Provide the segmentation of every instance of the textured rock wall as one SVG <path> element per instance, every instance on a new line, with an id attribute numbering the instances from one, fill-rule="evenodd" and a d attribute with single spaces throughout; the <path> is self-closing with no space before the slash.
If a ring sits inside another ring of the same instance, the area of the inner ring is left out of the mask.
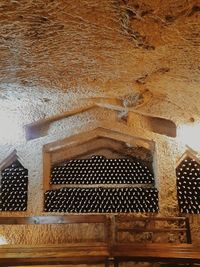
<path id="1" fill-rule="evenodd" d="M 23 125 L 66 111 L 85 104 L 83 98 L 98 97 L 116 97 L 124 99 L 124 105 L 135 108 L 140 113 L 167 118 L 178 124 L 190 122 L 199 122 L 200 106 L 198 100 L 200 96 L 199 85 L 200 70 L 199 63 L 200 54 L 199 45 L 200 40 L 199 27 L 199 0 L 157 0 L 153 1 L 145 0 L 103 0 L 99 1 L 89 0 L 82 1 L 78 0 L 71 1 L 55 0 L 35 0 L 14 1 L 0 0 L 0 150 L 0 162 L 15 149 L 23 160 L 24 165 L 29 171 L 29 185 L 28 210 L 23 213 L 14 213 L 2 212 L 0 216 L 30 216 L 43 214 L 43 180 L 42 151 L 43 145 L 100 126 L 148 139 L 155 141 L 154 166 L 159 192 L 160 202 L 159 215 L 178 215 L 178 211 L 176 195 L 176 180 L 175 173 L 176 163 L 185 149 L 178 136 L 174 139 L 152 133 L 145 128 L 130 115 L 128 122 L 120 120 L 118 115 L 114 112 L 97 108 L 72 117 L 55 122 L 51 125 L 47 136 L 26 142 Z M 30 238 L 37 243 L 39 236 L 44 236 L 44 242 L 55 242 L 58 234 L 67 238 L 70 231 L 55 230 L 55 236 L 51 237 L 41 230 L 37 236 L 32 228 L 28 233 L 24 235 L 24 229 L 19 236 L 25 244 Z M 199 215 L 188 215 L 191 221 L 193 241 L 200 244 Z M 8 230 L 8 242 L 13 240 L 18 241 L 18 236 Z M 73 230 L 75 239 L 81 236 L 83 232 L 77 229 Z"/>
<path id="2" fill-rule="evenodd" d="M 155 141 L 156 147 L 154 157 L 154 170 L 156 177 L 156 183 L 159 190 L 159 206 L 160 208 L 159 215 L 164 215 L 168 216 L 178 215 L 178 211 L 176 195 L 176 178 L 175 174 L 176 160 L 179 155 L 178 144 L 176 139 L 165 137 L 146 131 L 135 124 L 134 120 L 129 119 L 129 125 L 127 126 L 114 120 L 108 124 L 105 120 L 100 121 L 98 115 L 98 125 L 101 125 L 107 128 L 131 135 Z M 81 115 L 84 128 L 81 124 L 78 128 L 75 120 L 67 119 L 65 125 L 63 122 L 62 132 L 57 137 L 57 132 L 59 128 L 59 122 L 56 128 L 56 122 L 55 125 L 55 136 L 52 129 L 52 134 L 46 137 L 38 139 L 21 144 L 18 146 L 7 146 L 7 153 L 5 153 L 5 150 L 1 149 L 1 160 L 3 160 L 6 155 L 13 147 L 17 148 L 18 154 L 23 160 L 25 167 L 29 169 L 29 182 L 28 205 L 28 210 L 25 212 L 1 212 L 1 216 L 27 216 L 44 214 L 43 209 L 43 199 L 42 152 L 43 145 L 54 140 L 58 140 L 62 137 L 70 136 L 81 131 L 89 130 L 94 128 L 96 124 L 94 113 Z M 24 230 L 16 236 L 11 231 L 6 230 L 8 236 L 7 238 L 9 242 L 14 240 L 18 242 L 18 239 L 22 239 L 22 242 L 28 243 L 29 238 L 34 242 L 38 242 L 40 236 L 44 237 L 44 242 L 51 242 L 57 239 L 59 235 L 62 239 L 62 242 L 66 237 L 66 241 L 70 237 L 71 229 L 65 230 L 48 231 L 39 230 L 38 233 L 30 228 L 26 234 Z M 199 233 L 199 215 L 191 215 L 192 229 L 193 241 L 199 243 L 200 238 Z M 73 228 L 74 240 L 81 237 L 82 233 L 87 232 L 89 237 L 91 229 L 84 230 Z M 96 238 L 100 232 L 94 229 Z M 88 123 L 90 116 L 94 119 Z M 52 236 L 48 234 L 52 231 Z M 3 230 L 0 231 L 3 235 Z"/>
<path id="3" fill-rule="evenodd" d="M 19 118 L 22 124 L 30 122 L 60 112 L 71 106 L 69 102 L 85 97 L 96 96 L 123 96 L 130 93 L 141 100 L 147 90 L 152 96 L 150 101 L 140 110 L 148 113 L 170 118 L 176 121 L 188 121 L 191 117 L 198 118 L 199 111 L 199 105 L 194 103 L 199 94 L 199 40 L 199 0 L 178 0 L 170 1 L 158 0 L 152 1 L 140 0 L 103 0 L 99 2 L 92 0 L 81 1 L 75 0 L 69 3 L 63 0 L 51 1 L 33 0 L 13 1 L 2 0 L 0 4 L 1 15 L 0 20 L 1 25 L 0 30 L 1 39 L 0 44 L 0 103 L 8 110 L 13 111 L 14 106 L 19 109 L 15 116 Z M 167 110 L 175 110 L 176 116 L 171 112 Z"/>

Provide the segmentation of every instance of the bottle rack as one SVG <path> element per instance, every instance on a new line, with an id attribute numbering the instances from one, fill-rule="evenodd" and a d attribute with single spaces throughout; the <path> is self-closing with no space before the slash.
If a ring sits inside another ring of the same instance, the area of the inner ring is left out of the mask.
<path id="1" fill-rule="evenodd" d="M 176 169 L 177 183 L 177 191 L 179 207 L 181 213 L 186 213 L 199 214 L 200 212 L 200 165 L 196 160 L 189 157 L 186 157 L 186 158 L 182 160 Z"/>
<path id="2" fill-rule="evenodd" d="M 51 175 L 50 184 L 55 185 L 66 186 L 62 188 L 49 190 L 45 193 L 45 211 L 52 212 L 94 213 L 137 212 L 158 212 L 158 192 L 154 185 L 154 177 L 151 171 L 142 161 L 132 157 L 127 158 L 109 159 L 103 156 L 95 155 L 88 159 L 81 159 L 69 160 L 51 168 Z"/>
<path id="3" fill-rule="evenodd" d="M 11 164 L 1 171 L 1 188 L 0 192 L 1 196 L 0 209 L 2 211 L 26 211 L 27 207 L 27 202 L 28 180 L 28 170 L 23 167 L 20 162 L 16 160 L 16 161 Z"/>

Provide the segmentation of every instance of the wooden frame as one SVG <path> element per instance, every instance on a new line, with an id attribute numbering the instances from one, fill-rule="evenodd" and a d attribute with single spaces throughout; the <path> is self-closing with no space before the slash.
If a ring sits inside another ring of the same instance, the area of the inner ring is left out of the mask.
<path id="1" fill-rule="evenodd" d="M 150 116 L 146 113 L 144 113 L 132 107 L 126 107 L 121 99 L 113 98 L 90 98 L 88 103 L 84 106 L 76 108 L 72 110 L 66 111 L 48 118 L 42 119 L 24 126 L 27 140 L 35 139 L 48 134 L 48 129 L 50 124 L 55 122 L 69 117 L 78 114 L 97 108 L 107 109 L 116 112 L 120 112 L 126 114 L 135 114 L 139 119 L 144 127 L 148 130 L 153 132 L 171 137 L 176 137 L 176 124 L 171 120 L 159 117 L 154 116 Z"/>
<path id="2" fill-rule="evenodd" d="M 59 162 L 65 159 L 71 159 L 76 157 L 82 155 L 86 154 L 93 149 L 97 149 L 103 146 L 103 142 L 101 142 L 101 138 L 105 140 L 110 140 L 111 144 L 113 142 L 118 143 L 118 146 L 123 143 L 124 144 L 129 144 L 134 147 L 141 146 L 153 152 L 155 147 L 154 142 L 142 138 L 131 136 L 130 135 L 118 132 L 103 128 L 96 128 L 96 129 L 76 135 L 48 144 L 43 146 L 43 188 L 44 192 L 49 191 L 52 187 L 49 182 L 50 180 L 50 172 L 52 164 Z M 104 145 L 109 149 L 113 149 L 108 144 Z M 95 144 L 92 146 L 92 142 Z"/>
<path id="3" fill-rule="evenodd" d="M 115 239 L 114 242 L 119 242 L 119 238 L 118 237 L 119 233 L 123 233 L 124 232 L 132 234 L 137 233 L 143 233 L 147 232 L 156 233 L 184 233 L 186 238 L 186 243 L 190 244 L 192 243 L 190 227 L 189 220 L 187 217 L 156 217 L 152 216 L 150 217 L 131 217 L 116 215 L 114 218 Z M 173 223 L 177 223 L 180 225 L 182 222 L 182 225 L 178 227 L 155 227 L 155 225 L 154 225 L 156 221 L 168 222 Z M 136 227 L 124 227 L 119 224 L 123 223 L 127 223 L 125 222 L 144 222 L 146 226 Z"/>
<path id="4" fill-rule="evenodd" d="M 188 217 L 157 217 L 153 216 L 143 217 L 123 216 L 117 215 L 114 219 L 114 241 L 112 245 L 111 251 L 111 255 L 114 259 L 114 267 L 119 267 L 121 262 L 136 261 L 159 262 L 186 263 L 200 262 L 200 247 L 193 246 L 192 244 L 189 221 Z M 118 233 L 141 234 L 146 232 L 157 233 L 185 233 L 186 239 L 186 243 L 156 243 L 148 242 L 142 243 L 134 242 L 130 242 L 123 241 L 118 239 Z M 174 226 L 170 227 L 160 227 L 156 228 L 154 225 L 156 221 L 175 223 L 178 223 L 177 227 Z M 127 222 L 142 222 L 145 224 L 143 226 L 133 227 L 128 227 L 123 225 Z M 180 228 L 179 223 L 183 225 Z"/>
<path id="5" fill-rule="evenodd" d="M 104 237 L 102 241 L 95 242 L 95 241 L 76 243 L 57 244 L 32 246 L 26 245 L 4 245 L 0 246 L 0 265 L 8 266 L 35 265 L 54 265 L 56 264 L 61 265 L 65 264 L 100 263 L 104 263 L 104 267 L 108 267 L 109 255 L 109 219 L 104 215 L 72 215 L 68 216 L 45 216 L 23 217 L 0 217 L 0 225 L 12 225 L 43 224 L 84 224 L 103 224 Z"/>

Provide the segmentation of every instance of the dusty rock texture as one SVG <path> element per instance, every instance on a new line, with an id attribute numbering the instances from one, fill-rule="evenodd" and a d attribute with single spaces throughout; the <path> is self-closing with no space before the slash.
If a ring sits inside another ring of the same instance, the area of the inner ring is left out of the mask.
<path id="1" fill-rule="evenodd" d="M 60 0 L 56 1 L 26 0 L 22 1 L 2 0 L 0 4 L 0 25 L 0 52 L 1 62 L 0 67 L 1 101 L 8 104 L 14 102 L 21 113 L 26 107 L 26 115 L 22 116 L 27 123 L 66 108 L 69 100 L 75 100 L 80 96 L 89 97 L 93 95 L 124 95 L 131 92 L 142 98 L 142 94 L 147 90 L 152 91 L 152 99 L 143 109 L 147 112 L 170 118 L 174 120 L 188 120 L 191 116 L 197 118 L 199 111 L 199 106 L 192 104 L 199 95 L 198 85 L 200 72 L 199 65 L 199 43 L 200 39 L 199 28 L 199 0 L 183 0 L 168 1 L 158 0 L 152 1 L 124 0 L 103 0 L 97 3 L 93 0 L 68 2 Z M 169 109 L 173 109 L 174 113 L 168 114 Z M 51 111 L 47 109 L 51 106 Z"/>
<path id="2" fill-rule="evenodd" d="M 200 0 L 156 0 L 152 1 L 144 0 L 75 0 L 71 1 L 57 0 L 0 0 L 0 161 L 4 160 L 15 148 L 23 161 L 24 165 L 29 171 L 29 186 L 28 209 L 25 213 L 10 213 L 2 212 L 0 216 L 35 215 L 43 214 L 43 161 L 42 149 L 45 144 L 65 138 L 81 132 L 86 132 L 100 126 L 155 142 L 155 150 L 153 154 L 153 165 L 156 178 L 156 185 L 159 190 L 159 215 L 179 215 L 177 204 L 175 171 L 177 162 L 183 153 L 187 144 L 182 143 L 181 134 L 174 138 L 168 137 L 152 132 L 134 119 L 134 113 L 169 119 L 177 125 L 177 130 L 185 123 L 195 125 L 199 123 L 200 109 L 199 101 L 200 97 L 199 85 L 200 77 Z M 98 108 L 86 111 L 67 118 L 53 122 L 50 126 L 46 136 L 29 141 L 25 139 L 24 125 L 59 114 L 72 109 L 85 106 L 92 98 L 116 98 L 122 101 L 125 108 L 133 111 L 120 114 L 110 105 L 110 109 Z M 188 215 L 191 220 L 193 241 L 200 244 L 200 215 Z"/>

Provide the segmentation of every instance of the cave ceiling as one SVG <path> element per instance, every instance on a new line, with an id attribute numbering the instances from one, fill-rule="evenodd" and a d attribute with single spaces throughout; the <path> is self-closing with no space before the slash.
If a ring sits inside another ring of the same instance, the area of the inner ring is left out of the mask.
<path id="1" fill-rule="evenodd" d="M 86 0 L 0 0 L 0 101 L 1 109 L 17 113 L 22 119 L 24 124 L 56 114 L 80 105 L 91 98 L 109 99 L 110 98 L 123 99 L 125 105 L 129 105 L 139 112 L 170 119 L 175 122 L 179 122 L 198 119 L 200 114 L 200 92 L 199 88 L 200 72 L 200 1 L 192 0 Z"/>

